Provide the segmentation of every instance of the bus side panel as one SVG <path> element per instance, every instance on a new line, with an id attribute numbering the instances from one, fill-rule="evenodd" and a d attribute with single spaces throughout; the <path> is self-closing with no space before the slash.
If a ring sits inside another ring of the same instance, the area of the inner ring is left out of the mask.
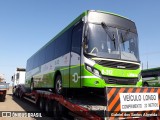
<path id="1" fill-rule="evenodd" d="M 72 31 L 72 36 L 71 41 L 72 39 L 71 49 L 70 70 L 70 87 L 73 88 L 80 88 L 81 86 L 81 55 L 82 51 L 81 50 L 82 46 L 82 42 L 83 28 L 84 24 L 82 21 L 80 22 L 75 26 L 74 27 Z"/>
<path id="2" fill-rule="evenodd" d="M 69 71 L 70 57 L 70 53 L 66 53 L 68 54 L 64 55 L 60 61 L 61 66 L 62 65 L 59 70 L 60 70 L 60 72 L 62 76 L 62 86 L 66 88 L 70 87 L 69 86 L 69 79 L 70 75 L 69 77 Z"/>
<path id="3" fill-rule="evenodd" d="M 75 53 L 71 52 L 71 56 L 72 56 L 71 60 L 70 73 L 70 87 L 73 88 L 78 88 L 82 85 L 80 85 L 81 81 L 81 77 L 79 76 L 81 76 L 80 69 L 81 65 L 80 64 L 80 55 L 79 55 Z"/>

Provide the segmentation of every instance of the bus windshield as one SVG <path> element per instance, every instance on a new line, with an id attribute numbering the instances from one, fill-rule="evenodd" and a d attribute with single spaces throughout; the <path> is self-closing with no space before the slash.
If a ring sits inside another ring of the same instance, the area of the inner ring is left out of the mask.
<path id="1" fill-rule="evenodd" d="M 104 58 L 119 59 L 127 60 L 132 61 L 139 61 L 138 42 L 138 38 L 136 33 L 130 32 L 130 30 L 119 29 L 119 28 L 114 27 L 110 27 L 103 24 L 95 24 L 89 23 L 88 25 L 87 40 L 85 49 L 86 53 L 92 56 L 100 57 Z"/>

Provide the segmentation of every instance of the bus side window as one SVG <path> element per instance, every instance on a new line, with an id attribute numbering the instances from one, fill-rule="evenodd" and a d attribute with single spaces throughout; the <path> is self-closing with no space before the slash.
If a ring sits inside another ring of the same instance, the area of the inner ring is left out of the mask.
<path id="1" fill-rule="evenodd" d="M 72 38 L 72 52 L 74 52 L 80 55 L 81 51 L 82 35 L 83 24 L 81 23 L 79 24 L 73 29 Z"/>

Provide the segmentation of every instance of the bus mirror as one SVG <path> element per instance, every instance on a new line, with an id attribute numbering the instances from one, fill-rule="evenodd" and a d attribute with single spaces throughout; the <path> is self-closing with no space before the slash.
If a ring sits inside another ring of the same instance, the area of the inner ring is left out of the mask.
<path id="1" fill-rule="evenodd" d="M 88 44 L 87 37 L 85 37 L 82 44 L 84 49 L 86 50 L 88 47 L 87 48 Z"/>

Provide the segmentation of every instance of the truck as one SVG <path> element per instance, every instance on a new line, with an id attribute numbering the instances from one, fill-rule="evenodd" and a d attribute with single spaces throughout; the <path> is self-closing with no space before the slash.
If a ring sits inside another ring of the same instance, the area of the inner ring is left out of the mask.
<path id="1" fill-rule="evenodd" d="M 19 98 L 27 100 L 37 105 L 41 111 L 52 117 L 55 119 L 62 119 L 63 117 L 71 119 L 88 119 L 92 120 L 111 119 L 124 119 L 145 118 L 153 116 L 157 119 L 159 115 L 159 101 L 160 88 L 142 88 L 142 80 L 139 55 L 137 30 L 134 22 L 125 17 L 113 13 L 96 10 L 86 10 L 51 40 L 41 48 L 27 60 L 26 69 L 25 84 L 18 85 L 15 89 L 15 95 Z"/>
<path id="2" fill-rule="evenodd" d="M 14 91 L 17 86 L 17 85 L 22 84 L 26 83 L 25 82 L 25 73 L 26 69 L 24 68 L 17 67 L 15 72 L 13 76 L 11 77 L 12 85 L 12 93 L 15 94 L 15 91 Z"/>
<path id="3" fill-rule="evenodd" d="M 6 94 L 8 89 L 9 89 L 9 83 L 6 83 L 4 80 L 3 76 L 1 74 L 0 76 L 0 101 L 3 102 L 5 101 Z"/>

